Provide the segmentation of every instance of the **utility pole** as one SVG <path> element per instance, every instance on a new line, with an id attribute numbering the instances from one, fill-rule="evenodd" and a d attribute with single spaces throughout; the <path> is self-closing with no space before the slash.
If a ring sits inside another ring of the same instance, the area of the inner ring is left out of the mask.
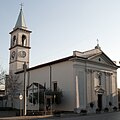
<path id="1" fill-rule="evenodd" d="M 24 115 L 26 115 L 26 72 L 27 66 L 25 61 L 23 65 L 24 75 Z"/>

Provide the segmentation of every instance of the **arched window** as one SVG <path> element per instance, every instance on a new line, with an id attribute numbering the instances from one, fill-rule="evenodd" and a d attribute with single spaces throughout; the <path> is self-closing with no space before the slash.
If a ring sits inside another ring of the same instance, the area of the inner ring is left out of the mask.
<path id="1" fill-rule="evenodd" d="M 16 36 L 14 34 L 12 42 L 12 46 L 15 46 L 16 44 Z"/>
<path id="2" fill-rule="evenodd" d="M 25 46 L 27 42 L 26 37 L 25 35 L 22 35 L 22 46 Z"/>

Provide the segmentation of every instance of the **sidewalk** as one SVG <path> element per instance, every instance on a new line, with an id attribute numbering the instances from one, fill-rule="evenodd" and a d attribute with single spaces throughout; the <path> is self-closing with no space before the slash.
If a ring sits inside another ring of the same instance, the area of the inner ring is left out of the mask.
<path id="1" fill-rule="evenodd" d="M 9 117 L 4 117 L 0 118 L 0 120 L 30 120 L 36 118 L 48 118 L 54 116 L 52 115 L 46 115 L 44 116 L 23 116 Z"/>

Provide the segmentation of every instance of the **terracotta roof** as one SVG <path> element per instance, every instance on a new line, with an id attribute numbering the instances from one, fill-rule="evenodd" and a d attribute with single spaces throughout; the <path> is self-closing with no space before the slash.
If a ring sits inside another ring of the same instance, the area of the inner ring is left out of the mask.
<path id="1" fill-rule="evenodd" d="M 73 54 L 74 55 L 70 56 L 60 59 L 46 63 L 35 66 L 28 69 L 26 70 L 28 71 L 35 70 L 33 69 L 41 68 L 47 66 L 48 66 L 62 62 L 70 60 L 76 58 L 78 58 L 82 60 L 90 60 L 90 59 L 99 55 L 102 54 L 107 58 L 109 58 L 107 59 L 111 62 L 110 63 L 117 67 L 120 67 L 116 65 L 101 49 L 94 48 L 96 49 L 89 50 L 84 52 L 74 51 L 73 50 Z M 23 70 L 21 71 L 16 72 L 16 74 L 23 72 Z"/>

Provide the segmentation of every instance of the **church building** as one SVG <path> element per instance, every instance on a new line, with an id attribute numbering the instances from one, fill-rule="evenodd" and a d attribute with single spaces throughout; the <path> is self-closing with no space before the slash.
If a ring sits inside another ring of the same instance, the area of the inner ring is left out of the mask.
<path id="1" fill-rule="evenodd" d="M 31 31 L 27 28 L 24 17 L 22 8 L 21 7 L 20 11 L 16 24 L 12 31 L 10 33 L 11 37 L 10 42 L 10 54 L 9 71 L 13 72 L 17 75 L 19 75 L 19 81 L 23 81 L 22 82 L 21 90 L 19 92 L 20 94 L 24 94 L 25 89 L 29 88 L 32 85 L 36 85 L 36 83 L 42 85 L 46 84 L 46 89 L 48 88 L 52 90 L 53 91 L 58 88 L 62 90 L 63 95 L 62 99 L 62 103 L 58 105 L 53 105 L 53 109 L 57 110 L 66 111 L 74 111 L 78 110 L 85 109 L 88 111 L 91 111 L 92 106 L 94 110 L 98 108 L 102 110 L 110 105 L 118 107 L 118 102 L 117 79 L 117 71 L 118 67 L 101 49 L 98 43 L 93 49 L 86 51 L 82 52 L 78 51 L 73 51 L 72 55 L 71 55 L 67 57 L 56 60 L 46 63 L 35 66 L 30 68 L 29 65 L 30 59 L 29 61 L 30 49 L 30 35 Z M 29 95 L 26 95 L 27 96 L 26 101 L 27 110 L 37 110 L 38 108 L 38 104 L 33 105 L 33 104 L 29 102 Z M 20 108 L 20 103 L 18 99 L 14 99 L 14 107 L 18 109 Z M 24 69 L 23 65 L 26 65 L 26 69 Z M 29 89 L 28 90 L 27 94 L 29 94 Z M 24 104 L 23 101 L 22 99 L 22 104 Z"/>

